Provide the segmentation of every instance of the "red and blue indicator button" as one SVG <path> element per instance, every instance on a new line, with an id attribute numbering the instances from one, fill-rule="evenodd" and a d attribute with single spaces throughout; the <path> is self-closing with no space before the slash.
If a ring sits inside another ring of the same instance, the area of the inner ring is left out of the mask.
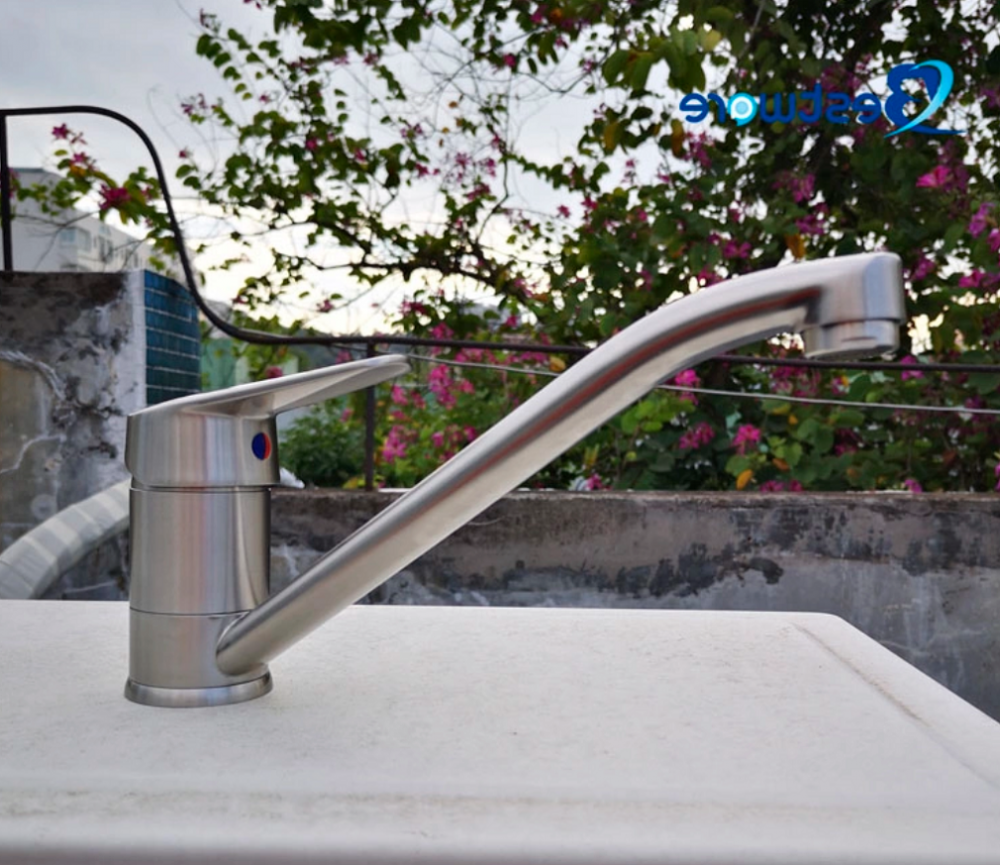
<path id="1" fill-rule="evenodd" d="M 260 432 L 253 437 L 252 444 L 252 450 L 254 455 L 260 460 L 264 460 L 268 459 L 272 451 L 272 444 L 269 437 L 266 433 Z"/>

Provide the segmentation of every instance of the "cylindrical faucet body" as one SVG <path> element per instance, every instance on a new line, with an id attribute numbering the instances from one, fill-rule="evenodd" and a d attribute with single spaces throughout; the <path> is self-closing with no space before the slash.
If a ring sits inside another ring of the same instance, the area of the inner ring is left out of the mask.
<path id="1" fill-rule="evenodd" d="M 220 671 L 215 661 L 215 647 L 222 632 L 240 616 L 260 605 L 269 595 L 269 562 L 270 494 L 268 488 L 144 489 L 133 485 L 130 495 L 130 548 L 132 580 L 130 595 L 130 669 L 126 695 L 135 702 L 176 707 L 208 705 L 258 697 L 270 691 L 271 681 L 266 665 L 258 664 L 234 676 Z"/>
<path id="2" fill-rule="evenodd" d="M 192 707 L 238 702 L 268 693 L 272 679 L 263 661 L 232 674 L 217 665 L 217 644 L 224 630 L 267 599 L 269 590 L 270 488 L 278 482 L 276 413 L 341 394 L 394 377 L 408 368 L 404 360 L 380 357 L 206 394 L 197 394 L 145 409 L 129 417 L 126 461 L 134 476 L 130 497 L 130 668 L 125 695 L 134 702 L 167 707 Z"/>

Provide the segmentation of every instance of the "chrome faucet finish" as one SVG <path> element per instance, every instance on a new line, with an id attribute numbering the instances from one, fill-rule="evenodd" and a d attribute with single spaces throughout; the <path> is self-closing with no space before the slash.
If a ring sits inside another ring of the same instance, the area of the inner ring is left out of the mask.
<path id="1" fill-rule="evenodd" d="M 270 487 L 279 484 L 276 414 L 331 398 L 392 378 L 409 369 L 405 361 L 394 357 L 378 357 L 214 392 L 189 396 L 143 409 L 128 418 L 125 461 L 133 477 L 130 493 L 130 673 L 125 695 L 136 702 L 165 706 L 197 706 L 235 702 L 268 693 L 272 682 L 264 664 L 255 664 L 235 675 L 220 671 L 215 660 L 217 641 L 225 628 L 267 599 L 269 570 Z"/>
<path id="2" fill-rule="evenodd" d="M 270 690 L 267 662 L 452 533 L 604 422 L 677 371 L 743 344 L 791 331 L 802 335 L 807 355 L 826 359 L 879 355 L 898 347 L 898 329 L 905 319 L 899 258 L 883 252 L 780 267 L 736 278 L 663 306 L 605 342 L 323 557 L 282 592 L 266 599 L 268 550 L 267 485 L 277 483 L 277 458 L 272 448 L 263 459 L 246 450 L 262 431 L 274 443 L 273 412 L 325 398 L 295 388 L 352 368 L 328 396 L 403 372 L 406 364 L 391 358 L 378 358 L 260 384 L 176 400 L 130 416 L 126 461 L 134 476 L 132 507 L 133 572 L 130 699 L 157 705 L 206 705 L 250 699 Z M 189 436 L 198 444 L 189 455 Z M 263 403 L 254 402 L 259 387 Z"/>

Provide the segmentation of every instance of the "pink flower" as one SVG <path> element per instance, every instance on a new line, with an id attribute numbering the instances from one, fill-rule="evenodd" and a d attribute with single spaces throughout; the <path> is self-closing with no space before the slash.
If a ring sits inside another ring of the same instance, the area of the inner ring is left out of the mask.
<path id="1" fill-rule="evenodd" d="M 605 489 L 606 486 L 601 477 L 595 471 L 584 483 L 584 489 L 591 491 Z"/>
<path id="2" fill-rule="evenodd" d="M 681 372 L 674 377 L 673 383 L 682 387 L 698 387 L 701 383 L 699 378 L 694 370 L 689 369 Z"/>
<path id="3" fill-rule="evenodd" d="M 974 238 L 978 238 L 988 226 L 988 214 L 994 205 L 988 202 L 981 205 L 970 221 L 969 226 L 969 230 Z"/>
<path id="4" fill-rule="evenodd" d="M 501 326 L 507 328 L 516 329 L 520 324 L 518 316 L 515 314 L 511 314 L 504 320 Z"/>
<path id="5" fill-rule="evenodd" d="M 813 174 L 808 174 L 804 177 L 792 182 L 791 189 L 793 195 L 793 199 L 798 203 L 804 202 L 812 198 L 814 190 L 815 178 Z"/>
<path id="6" fill-rule="evenodd" d="M 706 287 L 713 285 L 721 281 L 721 278 L 713 271 L 706 266 L 696 275 L 696 278 L 700 284 Z"/>
<path id="7" fill-rule="evenodd" d="M 802 177 L 789 176 L 785 178 L 784 184 L 788 189 L 796 203 L 801 203 L 809 200 L 813 197 L 815 182 L 815 176 L 812 174 L 808 174 Z M 775 185 L 782 185 L 780 182 Z"/>
<path id="8" fill-rule="evenodd" d="M 470 426 L 465 426 L 463 431 L 466 441 L 470 442 L 476 439 L 478 434 L 475 428 Z"/>
<path id="9" fill-rule="evenodd" d="M 689 149 L 692 160 L 696 162 L 702 169 L 706 171 L 711 168 L 712 161 L 707 149 L 715 142 L 706 132 L 691 136 L 690 140 Z"/>
<path id="10" fill-rule="evenodd" d="M 781 492 L 785 491 L 792 492 L 801 492 L 803 489 L 802 485 L 798 480 L 792 479 L 786 483 L 779 480 L 772 480 L 762 483 L 759 487 L 759 492 Z"/>
<path id="11" fill-rule="evenodd" d="M 400 310 L 400 315 L 420 315 L 428 313 L 428 309 L 426 305 L 418 301 L 413 301 L 405 300 L 401 303 Z"/>
<path id="12" fill-rule="evenodd" d="M 278 378 L 283 376 L 284 374 L 283 370 L 278 366 L 269 366 L 265 372 L 265 379 L 273 379 Z"/>
<path id="13" fill-rule="evenodd" d="M 393 385 L 391 392 L 390 398 L 392 402 L 397 405 L 404 406 L 408 405 L 408 395 L 406 390 L 398 385 Z"/>
<path id="14" fill-rule="evenodd" d="M 828 207 L 824 204 L 820 204 L 815 208 L 813 212 L 804 217 L 800 218 L 796 220 L 796 226 L 800 234 L 808 236 L 821 236 L 825 231 L 825 225 L 824 220 L 828 212 Z"/>
<path id="15" fill-rule="evenodd" d="M 901 380 L 904 381 L 911 379 L 921 379 L 925 376 L 922 372 L 914 370 L 915 371 L 903 371 L 901 374 Z M 900 363 L 914 365 L 918 364 L 917 360 L 913 355 L 908 355 L 901 359 Z"/>
<path id="16" fill-rule="evenodd" d="M 489 186 L 484 183 L 478 183 L 474 188 L 468 191 L 465 195 L 466 200 L 472 202 L 490 194 L 491 191 Z"/>
<path id="17" fill-rule="evenodd" d="M 699 378 L 693 370 L 685 370 L 678 374 L 672 381 L 673 384 L 680 387 L 698 387 L 701 383 Z M 687 392 L 681 392 L 679 395 L 681 399 L 688 400 L 697 406 L 698 403 L 697 397 L 693 393 Z"/>
<path id="18" fill-rule="evenodd" d="M 178 158 L 183 159 L 189 159 L 191 155 L 189 150 L 185 149 L 181 149 L 178 154 Z"/>
<path id="19" fill-rule="evenodd" d="M 103 183 L 99 191 L 101 199 L 99 206 L 101 211 L 119 207 L 129 201 L 130 197 L 128 190 L 123 187 L 111 187 Z"/>
<path id="20" fill-rule="evenodd" d="M 473 383 L 467 379 L 462 379 L 459 383 L 458 387 L 461 392 L 471 394 L 475 393 L 475 387 Z"/>
<path id="21" fill-rule="evenodd" d="M 935 262 L 922 253 L 910 274 L 912 280 L 916 281 L 924 279 L 932 273 L 936 268 Z"/>
<path id="22" fill-rule="evenodd" d="M 452 338 L 455 334 L 450 327 L 445 323 L 441 322 L 430 329 L 431 336 L 436 339 L 443 340 Z"/>
<path id="23" fill-rule="evenodd" d="M 318 141 L 313 138 L 307 138 L 305 142 L 305 146 L 307 150 L 312 151 L 316 150 L 318 146 Z"/>
<path id="24" fill-rule="evenodd" d="M 455 405 L 455 398 L 451 391 L 453 380 L 449 368 L 444 365 L 438 365 L 431 369 L 429 376 L 429 388 L 441 406 L 449 408 Z"/>
<path id="25" fill-rule="evenodd" d="M 997 483 L 995 489 L 996 491 L 1000 491 L 1000 463 L 998 463 L 994 470 L 995 472 L 995 476 L 997 479 Z"/>
<path id="26" fill-rule="evenodd" d="M 995 253 L 1000 251 L 1000 228 L 995 228 L 990 233 L 987 239 L 990 249 Z"/>
<path id="27" fill-rule="evenodd" d="M 761 435 L 760 429 L 750 423 L 739 427 L 732 443 L 739 454 L 744 455 L 748 447 L 759 443 Z"/>
<path id="28" fill-rule="evenodd" d="M 70 130 L 66 124 L 61 124 L 61 125 L 53 127 L 51 133 L 54 138 L 58 140 L 70 138 Z"/>
<path id="29" fill-rule="evenodd" d="M 712 441 L 715 436 L 715 431 L 709 423 L 705 422 L 701 422 L 693 428 L 682 434 L 678 444 L 679 449 L 684 450 L 695 450 Z"/>
<path id="30" fill-rule="evenodd" d="M 982 271 L 978 270 L 974 270 L 969 274 L 960 277 L 958 285 L 962 288 L 981 288 L 986 274 Z"/>
<path id="31" fill-rule="evenodd" d="M 560 205 L 557 209 L 557 212 L 559 216 L 566 218 L 570 217 L 571 212 L 568 206 L 564 205 Z"/>
<path id="32" fill-rule="evenodd" d="M 437 448 L 442 448 L 444 445 L 444 435 L 441 431 L 432 433 L 431 438 L 433 445 Z"/>
<path id="33" fill-rule="evenodd" d="M 750 254 L 751 246 L 749 242 L 739 243 L 731 239 L 724 244 L 722 252 L 722 257 L 729 259 L 744 259 L 748 258 Z"/>
<path id="34" fill-rule="evenodd" d="M 930 172 L 919 177 L 916 183 L 916 188 L 943 188 L 949 186 L 952 181 L 952 174 L 948 167 L 942 165 L 938 165 Z"/>
<path id="35" fill-rule="evenodd" d="M 912 478 L 907 478 L 902 481 L 902 485 L 911 493 L 923 493 L 923 488 L 919 482 Z"/>
<path id="36" fill-rule="evenodd" d="M 508 53 L 503 56 L 502 61 L 504 65 L 508 68 L 513 69 L 516 64 L 516 58 L 514 54 Z"/>
<path id="37" fill-rule="evenodd" d="M 407 445 L 403 437 L 405 432 L 401 426 L 394 425 L 390 430 L 382 449 L 382 458 L 388 463 L 393 463 L 396 459 L 405 457 L 407 450 Z"/>

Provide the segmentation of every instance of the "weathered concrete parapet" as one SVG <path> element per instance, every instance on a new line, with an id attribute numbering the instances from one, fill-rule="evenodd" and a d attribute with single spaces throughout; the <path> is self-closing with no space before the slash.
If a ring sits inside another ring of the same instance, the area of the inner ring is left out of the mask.
<path id="1" fill-rule="evenodd" d="M 838 614 L 993 716 L 1000 719 L 1000 497 L 981 495 L 842 494 L 788 495 L 689 493 L 512 493 L 372 594 L 370 601 L 403 604 L 470 604 L 810 611 Z M 277 491 L 272 510 L 272 584 L 276 590 L 393 500 L 394 496 L 330 491 Z"/>
<path id="2" fill-rule="evenodd" d="M 145 404 L 144 339 L 141 298 L 129 287 L 129 274 L 51 274 L 15 273 L 0 276 L 0 547 L 59 510 L 126 477 L 122 458 L 126 414 Z"/>
<path id="3" fill-rule="evenodd" d="M 17 273 L 0 275 L 0 551 L 54 513 L 102 491 L 127 477 L 123 459 L 127 414 L 148 404 L 200 390 L 200 334 L 196 308 L 182 285 L 152 272 L 129 271 L 113 273 Z M 122 598 L 126 590 L 120 543 L 105 545 L 62 579 L 55 596 Z"/>
<path id="4" fill-rule="evenodd" d="M 51 274 L 15 273 L 0 275 L 0 550 L 53 514 L 127 477 L 122 458 L 127 414 L 145 405 L 145 338 L 141 284 L 133 274 Z M 82 582 L 94 582 L 115 570 L 121 583 L 121 567 L 113 551 L 104 550 L 96 559 L 103 573 L 79 575 Z"/>

